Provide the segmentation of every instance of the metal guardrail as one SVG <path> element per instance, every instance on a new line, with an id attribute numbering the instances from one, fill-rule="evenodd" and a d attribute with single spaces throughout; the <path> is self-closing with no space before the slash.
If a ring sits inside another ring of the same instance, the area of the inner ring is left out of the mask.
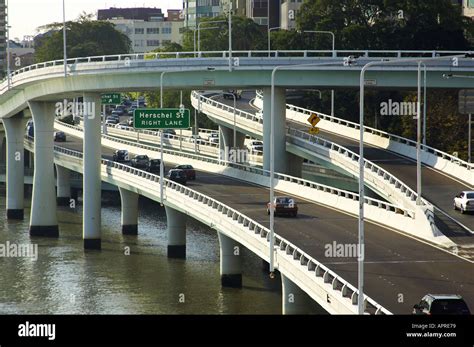
<path id="1" fill-rule="evenodd" d="M 358 290 L 352 285 L 334 272 L 293 244 L 277 234 L 275 234 L 275 247 L 287 255 L 291 255 L 294 261 L 300 265 L 306 267 L 308 272 L 314 272 L 314 276 L 321 278 L 326 283 L 332 285 L 332 290 L 338 292 L 343 297 L 351 300 L 352 305 L 357 306 Z M 237 222 L 249 230 L 248 232 L 256 234 L 263 238 L 269 243 L 270 234 L 270 230 L 242 213 L 210 197 L 177 183 L 165 178 L 163 181 L 165 190 L 169 189 L 193 199 L 195 202 L 218 211 L 232 220 Z M 147 179 L 152 183 L 160 183 L 160 176 L 122 164 L 101 158 L 101 164 L 109 168 L 115 168 L 132 175 Z M 375 314 L 383 314 L 388 315 L 392 313 L 384 308 L 370 297 L 365 296 L 365 304 L 366 310 Z M 65 155 L 74 157 L 82 160 L 83 156 L 82 152 L 76 151 L 58 146 L 54 146 L 54 151 Z M 25 138 L 28 142 L 33 143 L 32 138 L 25 136 Z"/>
<path id="2" fill-rule="evenodd" d="M 329 58 L 346 57 L 350 55 L 355 57 L 374 58 L 402 58 L 425 57 L 434 57 L 466 54 L 466 51 L 406 50 L 324 50 L 273 50 L 269 52 L 268 50 L 254 51 L 246 50 L 242 51 L 237 50 L 232 52 L 232 57 L 267 58 L 290 57 L 298 57 L 302 58 L 313 57 L 324 57 Z M 158 52 L 127 54 L 96 56 L 72 58 L 66 60 L 66 64 L 71 65 L 82 63 L 123 61 L 130 60 L 150 60 L 172 58 L 178 59 L 183 58 L 199 58 L 206 57 L 229 58 L 229 51 L 211 51 L 191 52 Z M 65 60 L 61 59 L 34 64 L 14 71 L 9 76 L 15 76 L 25 72 L 53 66 L 63 66 Z"/>
<path id="3" fill-rule="evenodd" d="M 270 171 L 260 168 L 217 159 L 201 155 L 177 151 L 168 149 L 164 149 L 163 153 L 169 154 L 175 156 L 197 160 L 225 167 L 229 167 L 240 170 L 244 172 L 248 172 L 268 177 L 270 176 Z M 280 173 L 275 173 L 274 177 L 278 180 L 294 183 L 302 186 L 337 195 L 346 198 L 358 201 L 359 195 L 356 193 L 313 182 L 308 180 Z M 413 219 L 415 215 L 414 211 L 406 208 L 365 196 L 365 203 L 372 206 L 376 206 L 395 213 L 401 213 L 405 216 Z M 142 144 L 106 135 L 102 135 L 102 137 L 111 141 L 152 151 L 160 151 L 157 147 Z M 83 132 L 83 128 L 60 122 L 61 125 Z"/>

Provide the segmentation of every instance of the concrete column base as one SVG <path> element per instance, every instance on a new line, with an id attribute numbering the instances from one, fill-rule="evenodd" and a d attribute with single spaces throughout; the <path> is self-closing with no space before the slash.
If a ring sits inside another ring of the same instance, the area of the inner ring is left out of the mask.
<path id="1" fill-rule="evenodd" d="M 70 205 L 70 198 L 68 197 L 57 197 L 57 206 L 65 207 Z"/>
<path id="2" fill-rule="evenodd" d="M 222 275 L 221 276 L 221 283 L 222 287 L 237 288 L 242 288 L 242 274 L 224 274 Z"/>
<path id="3" fill-rule="evenodd" d="M 136 224 L 132 225 L 122 225 L 122 234 L 127 235 L 138 235 L 138 225 Z"/>
<path id="4" fill-rule="evenodd" d="M 186 245 L 168 245 L 167 248 L 167 254 L 168 258 L 183 259 L 187 258 L 186 257 Z"/>
<path id="5" fill-rule="evenodd" d="M 24 218 L 24 210 L 22 209 L 8 209 L 7 212 L 7 219 L 12 220 L 23 220 Z"/>
<path id="6" fill-rule="evenodd" d="M 87 250 L 101 250 L 101 239 L 84 239 L 84 249 Z"/>
<path id="7" fill-rule="evenodd" d="M 58 238 L 59 236 L 59 230 L 58 225 L 46 226 L 38 226 L 30 225 L 29 232 L 31 237 L 45 237 Z"/>

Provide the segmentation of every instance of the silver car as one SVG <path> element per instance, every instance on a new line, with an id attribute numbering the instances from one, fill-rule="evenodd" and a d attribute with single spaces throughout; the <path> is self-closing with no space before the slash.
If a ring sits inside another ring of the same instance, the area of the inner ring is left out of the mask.
<path id="1" fill-rule="evenodd" d="M 474 211 L 474 191 L 462 191 L 462 192 L 455 196 L 453 205 L 455 210 L 459 209 L 462 213 L 473 211 Z"/>

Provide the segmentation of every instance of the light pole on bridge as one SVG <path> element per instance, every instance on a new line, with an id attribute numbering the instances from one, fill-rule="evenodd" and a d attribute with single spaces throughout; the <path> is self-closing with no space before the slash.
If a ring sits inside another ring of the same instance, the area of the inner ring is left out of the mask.
<path id="1" fill-rule="evenodd" d="M 327 34 L 332 36 L 332 54 L 334 58 L 336 56 L 335 47 L 335 35 L 333 32 L 329 31 L 325 31 L 307 30 L 302 31 L 305 33 L 323 34 Z M 331 91 L 331 115 L 333 118 L 335 114 L 334 110 L 335 100 L 335 92 L 333 88 Z"/>

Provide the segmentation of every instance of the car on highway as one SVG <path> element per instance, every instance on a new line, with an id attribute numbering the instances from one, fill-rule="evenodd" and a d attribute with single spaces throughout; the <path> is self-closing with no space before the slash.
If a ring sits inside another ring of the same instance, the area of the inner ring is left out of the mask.
<path id="1" fill-rule="evenodd" d="M 213 137 L 214 138 L 210 138 L 209 141 L 208 139 L 209 143 L 214 144 L 219 144 L 219 138 Z"/>
<path id="2" fill-rule="evenodd" d="M 466 212 L 469 212 L 474 211 L 474 191 L 463 191 L 454 197 L 453 206 L 455 211 L 459 209 L 462 214 Z"/>
<path id="3" fill-rule="evenodd" d="M 250 141 L 247 147 L 250 152 L 256 154 L 263 152 L 263 142 L 258 140 L 254 140 Z"/>
<path id="4" fill-rule="evenodd" d="M 199 135 L 191 135 L 189 139 L 189 142 L 194 143 L 196 142 L 198 144 L 205 144 L 205 140 Z"/>
<path id="5" fill-rule="evenodd" d="M 167 179 L 171 180 L 180 184 L 186 185 L 187 181 L 187 179 L 186 174 L 184 170 L 176 169 L 171 169 L 166 176 Z"/>
<path id="6" fill-rule="evenodd" d="M 128 129 L 128 123 L 126 122 L 122 122 L 120 123 L 115 125 L 115 128 L 120 129 L 124 129 L 124 130 Z"/>
<path id="7" fill-rule="evenodd" d="M 174 138 L 172 137 L 176 136 L 176 131 L 173 129 L 163 129 L 163 137 L 166 138 Z"/>
<path id="8" fill-rule="evenodd" d="M 295 217 L 297 216 L 298 211 L 298 207 L 296 202 L 292 197 L 284 196 L 278 196 L 274 198 L 273 205 L 275 209 L 275 213 L 274 211 L 275 216 L 280 215 L 289 215 Z M 270 212 L 270 206 L 271 206 L 270 202 L 268 203 L 267 204 L 267 213 L 269 216 Z"/>
<path id="9" fill-rule="evenodd" d="M 147 171 L 154 174 L 160 174 L 160 163 L 161 163 L 160 159 L 150 159 L 149 162 L 148 170 Z M 166 169 L 164 166 L 164 173 Z"/>
<path id="10" fill-rule="evenodd" d="M 149 166 L 150 159 L 149 158 L 147 155 L 136 155 L 131 161 L 131 165 L 135 168 L 144 170 L 148 170 Z"/>
<path id="11" fill-rule="evenodd" d="M 127 163 L 131 160 L 129 158 L 129 154 L 128 150 L 116 150 L 113 156 L 113 161 L 115 161 L 121 163 Z"/>
<path id="12" fill-rule="evenodd" d="M 466 303 L 460 295 L 446 294 L 426 294 L 419 303 L 413 306 L 413 314 L 420 315 L 470 315 L 470 311 Z"/>
<path id="13" fill-rule="evenodd" d="M 65 142 L 66 140 L 66 134 L 64 132 L 60 131 L 56 131 L 55 133 L 54 131 L 54 141 L 57 142 Z"/>
<path id="14" fill-rule="evenodd" d="M 179 169 L 184 171 L 188 180 L 195 180 L 196 178 L 196 172 L 193 166 L 185 164 L 186 165 L 178 165 L 174 168 L 177 169 Z"/>
<path id="15" fill-rule="evenodd" d="M 219 138 L 219 134 L 218 132 L 214 132 L 210 134 L 209 133 L 208 140 L 209 142 L 213 142 L 210 140 L 217 139 Z"/>
<path id="16" fill-rule="evenodd" d="M 114 119 L 107 119 L 105 123 L 106 125 L 113 126 L 117 125 L 119 122 L 118 120 Z"/>
<path id="17" fill-rule="evenodd" d="M 233 97 L 231 95 L 233 95 L 237 98 L 235 99 L 241 99 L 242 95 L 242 90 L 226 90 L 225 92 L 224 90 L 223 98 L 226 99 L 233 99 Z M 230 95 L 228 94 L 232 94 Z"/>

